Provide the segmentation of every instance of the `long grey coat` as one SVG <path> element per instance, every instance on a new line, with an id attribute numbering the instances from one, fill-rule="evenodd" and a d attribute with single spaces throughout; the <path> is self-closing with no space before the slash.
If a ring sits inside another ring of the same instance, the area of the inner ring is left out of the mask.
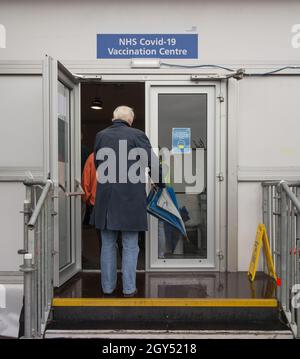
<path id="1" fill-rule="evenodd" d="M 119 183 L 117 169 L 117 183 L 101 183 L 97 182 L 97 187 L 94 214 L 95 227 L 98 229 L 104 229 L 126 231 L 144 231 L 148 229 L 147 220 L 145 183 L 131 183 L 127 181 L 127 183 Z M 97 133 L 95 143 L 94 150 L 95 166 L 97 170 L 100 164 L 105 162 L 107 158 L 101 160 L 97 159 L 97 151 L 107 147 L 114 150 L 116 154 L 117 164 L 118 166 L 119 150 L 119 140 L 127 140 L 127 168 L 129 169 L 132 164 L 137 161 L 132 160 L 128 160 L 128 153 L 131 148 L 142 148 L 146 150 L 149 161 L 146 166 L 151 170 L 151 156 L 152 148 L 148 138 L 143 131 L 130 127 L 126 121 L 118 120 L 114 120 L 111 126 Z M 104 175 L 99 169 L 97 172 L 100 177 Z M 161 167 L 159 166 L 160 175 L 161 177 Z"/>

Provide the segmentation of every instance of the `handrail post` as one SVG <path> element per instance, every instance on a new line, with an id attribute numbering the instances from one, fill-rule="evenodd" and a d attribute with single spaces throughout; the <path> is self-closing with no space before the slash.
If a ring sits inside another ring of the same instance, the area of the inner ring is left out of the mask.
<path id="1" fill-rule="evenodd" d="M 24 251 L 28 252 L 28 229 L 27 225 L 30 219 L 31 211 L 31 201 L 27 199 L 24 202 Z"/>
<path id="2" fill-rule="evenodd" d="M 281 281 L 282 279 L 281 286 L 281 303 L 284 310 L 288 309 L 287 308 L 287 300 L 286 296 L 287 292 L 287 267 L 286 269 L 287 261 L 286 255 L 287 253 L 287 196 L 285 191 L 281 188 L 280 189 L 281 193 L 281 197 L 280 212 L 281 213 L 280 220 L 280 226 L 281 248 Z"/>
<path id="3" fill-rule="evenodd" d="M 26 339 L 32 338 L 32 319 L 31 321 L 32 315 L 32 279 L 33 273 L 35 270 L 35 268 L 32 263 L 32 254 L 28 253 L 27 253 L 25 254 L 24 255 L 24 263 L 21 267 L 20 265 L 20 269 L 24 274 L 24 338 L 28 338 Z"/>
<path id="4" fill-rule="evenodd" d="M 23 255 L 27 253 L 28 253 L 28 223 L 30 219 L 31 213 L 31 188 L 26 187 L 26 199 L 24 200 L 23 211 L 23 224 L 24 228 L 23 237 L 23 249 L 18 250 L 18 254 L 22 254 Z"/>
<path id="5" fill-rule="evenodd" d="M 31 188 L 26 186 L 26 197 L 24 201 L 23 210 L 23 224 L 24 228 L 23 235 L 23 248 L 18 250 L 18 254 L 24 255 L 23 260 L 23 265 L 20 266 L 20 271 L 23 272 L 24 284 L 24 292 L 23 296 L 24 300 L 24 338 L 32 338 L 32 326 L 31 315 L 32 295 L 31 291 L 32 285 L 32 255 L 28 253 L 28 223 L 30 219 L 31 213 Z"/>
<path id="6" fill-rule="evenodd" d="M 269 187 L 265 186 L 263 186 L 263 195 L 262 193 L 263 201 L 262 211 L 263 219 L 263 223 L 265 224 L 268 235 L 269 235 Z M 266 262 L 264 256 L 263 258 L 263 270 L 265 274 L 266 272 Z"/>

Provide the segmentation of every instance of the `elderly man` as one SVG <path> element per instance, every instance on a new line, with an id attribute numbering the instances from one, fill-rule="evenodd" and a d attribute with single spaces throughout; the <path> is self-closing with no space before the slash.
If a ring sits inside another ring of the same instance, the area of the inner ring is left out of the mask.
<path id="1" fill-rule="evenodd" d="M 126 106 L 118 106 L 113 113 L 112 125 L 98 133 L 95 140 L 94 155 L 98 181 L 97 186 L 94 217 L 96 229 L 100 230 L 102 239 L 101 258 L 101 277 L 102 289 L 105 294 L 112 294 L 116 287 L 117 278 L 116 242 L 119 230 L 121 231 L 123 248 L 122 255 L 122 273 L 123 293 L 125 297 L 131 297 L 137 293 L 136 282 L 136 269 L 139 250 L 138 241 L 138 232 L 147 230 L 146 194 L 144 180 L 137 181 L 135 176 L 130 176 L 130 168 L 140 160 L 144 167 L 139 167 L 140 180 L 143 178 L 142 173 L 148 167 L 151 172 L 152 180 L 154 171 L 161 180 L 161 169 L 158 162 L 158 158 L 154 155 L 150 142 L 144 132 L 131 127 L 134 119 L 134 113 L 132 109 Z M 131 160 L 132 156 L 128 156 L 131 150 L 141 150 L 141 156 L 136 157 L 137 161 Z M 157 180 L 159 185 L 163 187 L 162 181 Z"/>

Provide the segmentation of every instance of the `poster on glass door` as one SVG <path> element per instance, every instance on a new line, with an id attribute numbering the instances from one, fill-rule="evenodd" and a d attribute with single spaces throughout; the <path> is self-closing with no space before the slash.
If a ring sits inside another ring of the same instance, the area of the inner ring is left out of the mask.
<path id="1" fill-rule="evenodd" d="M 175 154 L 183 154 L 190 153 L 191 151 L 191 129 L 189 128 L 172 128 L 172 153 Z"/>

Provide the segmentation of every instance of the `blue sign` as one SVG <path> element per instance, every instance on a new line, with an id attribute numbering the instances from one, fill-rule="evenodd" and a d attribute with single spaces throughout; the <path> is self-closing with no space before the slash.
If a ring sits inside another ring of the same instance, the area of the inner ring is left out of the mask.
<path id="1" fill-rule="evenodd" d="M 112 58 L 118 59 L 125 58 L 149 58 L 198 59 L 198 34 L 97 34 L 97 58 L 101 59 Z"/>
<path id="2" fill-rule="evenodd" d="M 191 129 L 189 128 L 172 128 L 172 153 L 177 154 L 186 153 L 190 153 L 191 149 Z"/>

